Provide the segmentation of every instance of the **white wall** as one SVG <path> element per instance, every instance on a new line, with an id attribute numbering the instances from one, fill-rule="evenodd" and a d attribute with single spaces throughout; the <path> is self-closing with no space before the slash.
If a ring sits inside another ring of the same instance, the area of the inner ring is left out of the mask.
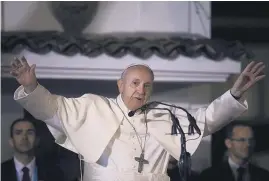
<path id="1" fill-rule="evenodd" d="M 48 6 L 47 7 L 48 2 L 44 1 L 45 2 L 31 1 L 33 2 L 19 1 L 15 2 L 8 1 L 10 2 L 7 1 L 3 2 L 3 17 L 2 15 L 3 29 L 6 31 L 14 31 L 18 30 L 23 31 L 27 30 L 38 31 L 55 30 L 62 31 L 61 25 L 60 25 L 50 12 Z M 14 12 L 16 12 L 16 16 L 14 16 Z"/>
<path id="2" fill-rule="evenodd" d="M 99 2 L 99 6 L 92 22 L 87 28 L 86 26 L 84 33 L 102 33 L 125 32 L 155 32 L 186 33 L 186 32 L 203 35 L 209 37 L 210 37 L 210 29 L 211 21 L 208 17 L 211 13 L 210 8 L 211 10 L 210 2 L 208 1 L 199 2 L 206 12 L 203 12 L 203 9 L 198 8 L 199 15 L 196 11 L 194 2 L 155 2 L 133 1 L 128 2 L 118 1 L 108 2 Z M 64 31 L 61 25 L 52 14 L 50 6 L 51 2 L 38 2 L 40 1 L 32 2 L 33 1 L 25 2 L 9 2 L 5 1 L 4 3 L 3 22 L 5 31 L 28 31 L 26 30 L 35 31 L 53 30 L 60 31 Z M 60 11 L 67 11 L 63 8 L 60 8 Z M 91 2 L 83 2 L 87 4 Z M 16 12 L 16 16 L 14 16 L 14 12 Z"/>
<path id="3" fill-rule="evenodd" d="M 155 55 L 147 59 L 147 62 L 132 55 L 127 55 L 119 59 L 114 58 L 105 54 L 95 57 L 93 62 L 92 58 L 78 54 L 73 56 L 68 57 L 60 55 L 55 55 L 54 51 L 44 55 L 40 55 L 24 50 L 23 54 L 26 56 L 30 64 L 35 63 L 37 66 L 37 76 L 44 78 L 52 78 L 83 79 L 104 79 L 109 80 L 118 78 L 117 74 L 129 65 L 135 63 L 146 63 L 156 72 L 156 81 L 173 81 L 178 82 L 209 81 L 213 82 L 220 81 L 224 81 L 230 73 L 238 73 L 240 68 L 240 63 L 233 61 L 228 58 L 222 61 L 213 61 L 203 56 L 198 57 L 194 59 L 184 56 L 179 56 L 175 61 L 167 61 Z M 211 22 L 210 17 L 210 1 L 198 2 L 147 2 L 141 1 L 129 2 L 115 1 L 113 2 L 100 2 L 97 13 L 92 22 L 85 30 L 84 33 L 97 33 L 101 34 L 106 33 L 119 33 L 122 35 L 127 32 L 129 36 L 137 36 L 145 33 L 148 38 L 156 37 L 156 34 L 165 36 L 171 36 L 171 34 L 183 34 L 188 35 L 188 33 L 198 34 L 210 37 L 210 26 Z M 5 1 L 3 4 L 3 22 L 5 31 L 63 31 L 60 24 L 53 15 L 54 13 L 50 8 L 51 2 L 11 2 Z M 65 7 L 58 8 L 57 11 L 63 12 L 63 19 L 68 19 L 68 22 L 72 24 L 71 28 L 74 29 L 79 26 L 81 20 L 85 17 L 89 18 L 87 13 L 84 13 L 84 7 L 78 10 L 84 17 L 74 18 L 76 13 L 72 13 L 73 5 L 76 6 L 76 2 L 71 3 L 71 8 L 66 6 L 70 6 L 70 2 L 58 2 L 59 4 L 65 3 Z M 8 76 L 9 72 L 8 67 L 11 62 L 4 58 L 3 73 L 4 76 Z M 91 2 L 80 2 L 78 3 L 86 4 Z M 197 5 L 199 2 L 201 6 Z M 55 59 L 58 60 L 56 64 Z M 77 22 L 77 24 L 72 23 Z"/>

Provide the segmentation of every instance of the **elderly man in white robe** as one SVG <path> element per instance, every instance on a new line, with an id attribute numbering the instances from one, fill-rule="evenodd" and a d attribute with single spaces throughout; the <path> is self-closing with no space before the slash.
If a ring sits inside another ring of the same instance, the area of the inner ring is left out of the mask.
<path id="1" fill-rule="evenodd" d="M 16 58 L 12 61 L 11 72 L 21 86 L 15 91 L 14 98 L 20 105 L 28 111 L 36 118 L 43 121 L 47 124 L 55 138 L 56 143 L 82 156 L 84 163 L 84 170 L 83 181 L 170 181 L 166 173 L 170 157 L 179 158 L 181 151 L 181 142 L 180 135 L 170 135 L 172 123 L 170 115 L 167 111 L 161 110 L 139 111 L 132 117 L 128 116 L 129 111 L 138 109 L 149 101 L 152 90 L 154 79 L 154 73 L 150 68 L 144 65 L 134 65 L 127 68 L 122 74 L 121 78 L 117 82 L 119 91 L 119 95 L 114 99 L 88 93 L 76 98 L 67 98 L 63 96 L 53 94 L 44 87 L 38 83 L 35 73 L 35 65 L 30 66 L 24 57 L 21 59 Z M 212 133 L 220 129 L 238 117 L 248 109 L 247 103 L 243 95 L 251 87 L 257 82 L 266 76 L 262 74 L 265 65 L 261 62 L 259 63 L 251 62 L 240 75 L 231 89 L 226 91 L 223 95 L 216 99 L 206 107 L 201 108 L 190 114 L 197 120 L 197 124 L 201 131 L 201 136 L 196 132 L 190 135 L 186 134 L 187 141 L 186 146 L 187 151 L 192 155 L 195 151 L 201 141 L 202 137 Z M 189 122 L 184 111 L 167 106 L 158 105 L 159 108 L 165 107 L 171 110 L 177 117 L 184 132 L 188 133 Z M 145 161 L 142 170 L 139 163 L 139 155 L 143 155 Z"/>

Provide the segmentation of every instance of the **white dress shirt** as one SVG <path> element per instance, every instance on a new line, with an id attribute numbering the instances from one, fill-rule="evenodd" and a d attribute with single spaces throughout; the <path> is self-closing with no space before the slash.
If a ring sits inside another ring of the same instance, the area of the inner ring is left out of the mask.
<path id="1" fill-rule="evenodd" d="M 233 176 L 234 174 L 236 180 L 237 180 L 238 174 L 237 170 L 240 166 L 236 163 L 229 157 L 228 162 L 233 173 Z M 245 165 L 246 170 L 243 176 L 243 181 L 249 181 L 250 179 L 248 169 L 248 165 Z"/>
<path id="2" fill-rule="evenodd" d="M 31 181 L 36 181 L 34 180 L 35 178 L 34 174 L 35 176 L 36 165 L 35 158 L 29 163 L 26 165 L 22 164 L 19 160 L 16 159 L 16 157 L 14 157 L 14 162 L 16 170 L 18 181 L 22 181 L 23 175 L 23 171 L 21 170 L 25 167 L 27 167 L 29 170 L 29 174 Z"/>

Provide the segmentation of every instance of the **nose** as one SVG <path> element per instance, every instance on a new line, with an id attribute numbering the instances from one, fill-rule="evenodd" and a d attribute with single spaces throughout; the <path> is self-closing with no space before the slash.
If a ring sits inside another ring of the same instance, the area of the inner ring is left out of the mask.
<path id="1" fill-rule="evenodd" d="M 23 134 L 23 139 L 26 140 L 28 139 L 28 134 L 26 133 Z"/>
<path id="2" fill-rule="evenodd" d="M 140 85 L 139 87 L 138 85 L 137 91 L 139 94 L 144 95 L 145 95 L 145 89 L 144 85 Z"/>

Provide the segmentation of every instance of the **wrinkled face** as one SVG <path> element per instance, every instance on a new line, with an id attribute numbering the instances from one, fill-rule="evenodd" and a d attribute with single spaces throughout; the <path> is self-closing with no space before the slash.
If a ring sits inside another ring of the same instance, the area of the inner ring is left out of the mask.
<path id="1" fill-rule="evenodd" d="M 137 66 L 129 68 L 126 73 L 124 77 L 120 80 L 118 82 L 118 87 L 120 92 L 122 96 L 123 101 L 129 110 L 134 110 L 140 107 L 145 104 L 148 100 L 151 94 L 153 85 L 153 76 L 150 71 L 147 67 L 140 65 L 142 66 Z"/>
<path id="2" fill-rule="evenodd" d="M 13 128 L 12 133 L 13 136 L 12 137 L 10 140 L 10 144 L 13 148 L 15 152 L 22 153 L 27 153 L 33 150 L 37 142 L 36 139 L 36 134 L 34 126 L 33 127 L 32 123 L 26 121 L 23 121 L 16 123 Z"/>
<path id="3" fill-rule="evenodd" d="M 227 139 L 226 142 L 225 142 L 230 154 L 234 157 L 241 160 L 244 160 L 250 157 L 253 151 L 254 145 L 254 141 L 253 132 L 251 128 L 246 126 L 235 126 L 233 130 L 233 135 L 231 139 Z"/>

